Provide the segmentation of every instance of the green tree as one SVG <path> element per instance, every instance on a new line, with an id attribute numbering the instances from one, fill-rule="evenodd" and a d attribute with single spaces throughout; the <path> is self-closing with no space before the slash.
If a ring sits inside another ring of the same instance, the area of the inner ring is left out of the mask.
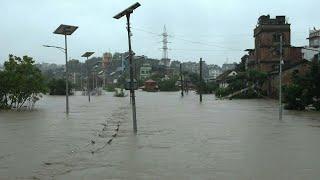
<path id="1" fill-rule="evenodd" d="M 15 108 L 19 109 L 24 105 L 26 101 L 36 101 L 37 97 L 40 93 L 45 93 L 47 89 L 46 88 L 43 77 L 40 70 L 34 65 L 34 61 L 31 57 L 25 56 L 22 58 L 13 55 L 9 55 L 9 60 L 4 63 L 4 70 L 1 74 L 0 83 L 0 96 L 1 103 L 0 108 Z"/>
<path id="2" fill-rule="evenodd" d="M 171 78 L 167 80 L 165 80 L 159 81 L 159 90 L 162 91 L 178 91 L 179 89 L 178 85 L 177 87 L 176 84 L 176 83 L 178 79 L 177 77 L 172 77 L 174 78 Z"/>
<path id="3" fill-rule="evenodd" d="M 228 83 L 228 87 L 222 88 L 218 88 L 216 92 L 215 92 L 217 97 L 223 97 L 240 90 L 245 88 L 254 85 L 254 87 L 247 90 L 233 97 L 236 98 L 255 98 L 260 97 L 263 93 L 261 88 L 263 84 L 266 80 L 267 78 L 267 74 L 263 72 L 255 70 L 250 70 L 246 72 L 240 72 L 235 76 L 227 77 L 226 80 Z"/>
<path id="4" fill-rule="evenodd" d="M 310 68 L 306 73 L 305 75 L 299 75 L 299 71 L 294 71 L 292 74 L 292 84 L 283 87 L 284 91 L 284 100 L 286 104 L 285 108 L 290 109 L 301 110 L 305 109 L 306 106 L 312 105 L 316 110 L 320 110 L 320 81 L 319 83 L 320 75 L 320 66 L 318 61 L 314 61 L 313 63 L 312 61 Z"/>
<path id="5" fill-rule="evenodd" d="M 51 79 L 48 84 L 49 92 L 50 95 L 66 95 L 66 83 L 65 79 Z M 71 95 L 72 93 L 72 86 L 70 86 L 68 90 L 69 90 L 69 94 Z M 70 81 L 69 84 L 70 85 L 71 85 Z"/>

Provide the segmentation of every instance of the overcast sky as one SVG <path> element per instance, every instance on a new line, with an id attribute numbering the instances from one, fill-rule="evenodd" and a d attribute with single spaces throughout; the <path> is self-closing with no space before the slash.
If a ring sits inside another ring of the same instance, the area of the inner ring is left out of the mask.
<path id="1" fill-rule="evenodd" d="M 132 42 L 134 52 L 138 55 L 145 55 L 152 58 L 162 58 L 161 34 L 165 24 L 169 35 L 169 59 L 185 61 L 198 61 L 201 56 L 208 64 L 222 64 L 226 62 L 238 62 L 244 53 L 243 49 L 254 48 L 253 39 L 253 30 L 260 15 L 269 14 L 273 17 L 277 15 L 287 15 L 291 24 L 292 46 L 303 46 L 309 44 L 305 39 L 308 35 L 308 30 L 314 26 L 320 27 L 319 14 L 320 0 L 312 0 L 297 1 L 289 0 L 268 0 L 263 1 L 253 0 L 146 0 L 140 0 L 141 7 L 136 10 L 132 16 L 131 21 L 133 35 Z M 27 55 L 35 58 L 36 62 L 47 62 L 64 64 L 64 54 L 55 49 L 41 47 L 45 44 L 63 46 L 65 41 L 62 36 L 51 33 L 61 24 L 76 25 L 80 27 L 72 36 L 68 37 L 69 57 L 82 60 L 81 56 L 84 51 L 94 51 L 96 56 L 102 56 L 102 52 L 124 52 L 128 50 L 125 19 L 117 20 L 111 18 L 116 14 L 135 2 L 130 0 L 27 0 L 0 0 L 0 20 L 1 24 L 0 33 L 0 64 L 7 60 L 8 54 L 13 54 L 19 56 Z"/>

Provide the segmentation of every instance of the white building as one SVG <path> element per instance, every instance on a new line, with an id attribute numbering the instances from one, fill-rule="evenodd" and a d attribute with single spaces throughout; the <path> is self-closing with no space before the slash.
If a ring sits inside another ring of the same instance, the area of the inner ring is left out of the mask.
<path id="1" fill-rule="evenodd" d="M 216 78 L 216 82 L 218 83 L 220 88 L 225 88 L 229 86 L 229 82 L 228 82 L 230 79 L 238 74 L 236 71 L 232 70 L 228 70 L 226 71 L 221 74 Z"/>
<path id="2" fill-rule="evenodd" d="M 159 62 L 159 65 L 163 65 L 167 67 L 170 67 L 170 59 L 166 58 L 162 58 Z"/>
<path id="3" fill-rule="evenodd" d="M 150 64 L 146 63 L 144 64 L 143 65 L 140 69 L 140 79 L 144 80 L 144 79 L 148 78 L 151 74 L 151 72 L 152 68 Z"/>
<path id="4" fill-rule="evenodd" d="M 314 57 L 315 55 L 320 53 L 320 29 L 318 29 L 314 28 L 313 30 L 309 30 L 309 37 L 307 38 L 309 41 L 309 46 L 307 46 L 302 49 L 303 57 L 305 59 L 311 61 Z"/>
<path id="5" fill-rule="evenodd" d="M 226 71 L 235 69 L 236 65 L 236 63 L 229 64 L 225 63 L 222 65 L 222 71 L 225 72 Z"/>
<path id="6" fill-rule="evenodd" d="M 208 65 L 208 78 L 209 80 L 213 80 L 217 78 L 221 73 L 222 75 L 222 71 L 221 68 L 216 65 Z"/>

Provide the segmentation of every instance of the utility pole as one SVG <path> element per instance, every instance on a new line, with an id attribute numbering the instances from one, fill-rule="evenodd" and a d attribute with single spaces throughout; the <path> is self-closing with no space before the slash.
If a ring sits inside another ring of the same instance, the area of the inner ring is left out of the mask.
<path id="1" fill-rule="evenodd" d="M 185 84 L 184 89 L 184 90 L 186 93 L 187 95 L 188 93 L 188 83 L 185 77 L 184 82 L 184 86 Z"/>
<path id="2" fill-rule="evenodd" d="M 137 134 L 137 127 L 136 112 L 135 93 L 134 85 L 133 64 L 133 57 L 132 59 L 133 54 L 131 46 L 131 39 L 130 20 L 130 16 L 133 11 L 134 10 L 140 6 L 141 5 L 137 2 L 121 12 L 114 16 L 113 18 L 118 19 L 119 19 L 124 16 L 126 16 L 127 22 L 127 32 L 128 38 L 129 54 L 130 72 L 130 85 L 131 99 L 133 118 L 133 128 L 134 134 Z"/>
<path id="3" fill-rule="evenodd" d="M 84 53 L 81 57 L 86 57 L 86 62 L 85 60 L 86 65 L 87 75 L 87 88 L 88 100 L 90 103 L 90 72 L 92 71 L 89 71 L 88 62 L 88 58 L 93 54 L 95 53 L 93 52 L 88 52 Z"/>
<path id="4" fill-rule="evenodd" d="M 130 72 L 130 83 L 131 101 L 132 105 L 133 119 L 133 129 L 135 134 L 137 133 L 137 129 L 136 112 L 135 94 L 134 86 L 134 82 L 133 65 L 133 60 L 132 56 L 133 56 L 131 45 L 131 38 L 130 21 L 130 14 L 127 14 L 126 16 L 127 20 L 127 24 L 128 38 L 129 54 Z"/>
<path id="5" fill-rule="evenodd" d="M 58 46 L 53 46 L 43 45 L 46 47 L 51 47 L 63 50 L 65 54 L 65 58 L 66 64 L 65 63 L 66 71 L 66 114 L 69 114 L 69 91 L 68 93 L 69 89 L 68 82 L 69 78 L 68 63 L 68 58 L 67 41 L 67 35 L 69 35 L 73 34 L 78 27 L 77 26 L 73 26 L 61 24 L 53 33 L 56 34 L 63 35 L 65 40 L 65 48 L 57 47 Z"/>
<path id="6" fill-rule="evenodd" d="M 106 86 L 106 75 L 105 70 L 107 69 L 104 69 L 103 74 L 103 88 L 107 87 Z"/>
<path id="7" fill-rule="evenodd" d="M 82 68 L 82 64 L 80 61 L 80 79 L 81 77 L 80 82 L 80 86 L 82 87 L 80 87 L 83 94 L 83 79 Z"/>
<path id="8" fill-rule="evenodd" d="M 96 94 L 99 86 L 98 83 L 98 78 L 97 80 L 98 73 L 96 71 L 94 74 L 94 79 L 96 82 Z"/>
<path id="9" fill-rule="evenodd" d="M 282 68 L 283 54 L 282 56 L 283 50 L 283 37 L 281 33 L 280 36 L 280 55 L 279 70 L 279 120 L 282 120 Z"/>
<path id="10" fill-rule="evenodd" d="M 183 84 L 182 71 L 182 63 L 180 63 L 180 79 L 181 91 L 181 95 L 183 98 L 184 94 L 184 89 Z"/>
<path id="11" fill-rule="evenodd" d="M 200 58 L 199 68 L 200 70 L 199 69 L 200 73 L 200 85 L 199 89 L 200 101 L 201 104 L 202 100 L 202 58 Z"/>
<path id="12" fill-rule="evenodd" d="M 69 80 L 69 76 L 68 65 L 68 61 L 67 57 L 68 59 L 67 46 L 67 35 L 65 32 L 64 36 L 65 34 L 65 56 L 66 72 L 66 114 L 69 114 L 69 84 L 68 86 L 69 82 L 68 82 Z"/>
<path id="13" fill-rule="evenodd" d="M 86 64 L 87 70 L 87 88 L 88 100 L 90 103 L 90 91 L 91 93 L 90 88 L 90 72 L 88 68 L 88 56 L 87 58 Z"/>
<path id="14" fill-rule="evenodd" d="M 93 70 L 92 75 L 92 90 L 94 90 L 95 86 L 94 72 Z"/>

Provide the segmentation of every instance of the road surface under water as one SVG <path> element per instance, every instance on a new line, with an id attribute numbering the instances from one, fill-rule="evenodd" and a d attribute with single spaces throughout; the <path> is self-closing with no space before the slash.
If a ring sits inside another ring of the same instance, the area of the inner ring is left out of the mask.
<path id="1" fill-rule="evenodd" d="M 124 98 L 113 97 L 111 92 L 101 96 L 92 97 L 92 102 L 88 104 L 86 96 L 70 96 L 70 116 L 65 116 L 65 97 L 59 96 L 45 96 L 37 105 L 37 110 L 30 112 L 0 112 L 0 179 L 175 179 L 197 179 L 244 180 L 255 179 L 270 180 L 281 180 L 320 179 L 320 158 L 319 154 L 320 144 L 320 114 L 313 112 L 284 111 L 283 121 L 278 120 L 277 102 L 270 100 L 216 100 L 212 95 L 204 96 L 203 104 L 199 103 L 198 96 L 191 92 L 181 99 L 179 92 L 157 93 L 137 92 L 137 106 L 138 136 L 133 136 L 132 129 L 131 108 L 128 97 Z"/>

